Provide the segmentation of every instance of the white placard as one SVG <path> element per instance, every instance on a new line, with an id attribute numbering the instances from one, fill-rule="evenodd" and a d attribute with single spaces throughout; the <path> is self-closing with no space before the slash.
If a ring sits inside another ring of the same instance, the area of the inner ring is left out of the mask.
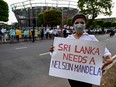
<path id="1" fill-rule="evenodd" d="M 104 52 L 105 46 L 103 43 L 95 41 L 85 41 L 73 39 L 61 38 L 56 37 L 54 40 L 54 50 L 53 54 L 51 58 L 50 68 L 49 71 L 49 75 L 52 76 L 64 78 L 71 79 L 84 82 L 93 84 L 97 85 L 101 85 L 100 84 L 102 73 L 102 69 L 101 71 L 102 63 L 103 59 L 102 58 Z"/>

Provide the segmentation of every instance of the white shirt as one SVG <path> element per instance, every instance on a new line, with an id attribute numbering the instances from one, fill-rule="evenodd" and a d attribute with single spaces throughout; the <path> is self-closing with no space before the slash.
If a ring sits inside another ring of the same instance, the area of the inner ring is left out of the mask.
<path id="1" fill-rule="evenodd" d="M 5 27 L 4 29 L 3 27 L 1 30 L 2 33 L 5 33 L 6 31 Z"/>
<path id="2" fill-rule="evenodd" d="M 83 35 L 78 39 L 81 40 L 87 40 L 94 41 L 98 41 L 96 37 L 94 35 L 90 35 L 87 33 L 83 33 Z M 104 58 L 109 55 L 111 55 L 111 54 L 107 48 L 106 47 L 104 51 L 103 58 Z M 66 38 L 72 39 L 76 39 L 73 34 L 71 35 L 70 35 Z"/>

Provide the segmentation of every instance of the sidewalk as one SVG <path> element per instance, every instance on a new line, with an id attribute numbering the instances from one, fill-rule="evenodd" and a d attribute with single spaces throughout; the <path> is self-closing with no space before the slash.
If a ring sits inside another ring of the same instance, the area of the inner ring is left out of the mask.
<path id="1" fill-rule="evenodd" d="M 105 67 L 105 73 L 104 71 L 103 76 L 101 80 L 101 84 L 102 85 L 98 86 L 93 85 L 93 87 L 116 87 L 116 74 L 115 76 L 116 70 L 115 71 L 116 63 L 116 55 L 115 55 L 112 57 L 113 61 L 110 65 L 109 65 Z"/>

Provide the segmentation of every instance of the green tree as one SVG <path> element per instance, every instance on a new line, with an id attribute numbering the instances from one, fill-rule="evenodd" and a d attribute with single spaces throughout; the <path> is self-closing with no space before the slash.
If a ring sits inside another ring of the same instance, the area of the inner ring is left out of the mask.
<path id="1" fill-rule="evenodd" d="M 78 2 L 78 5 L 80 12 L 88 16 L 88 17 L 92 20 L 88 21 L 87 26 L 87 28 L 91 25 L 93 21 L 98 15 L 102 14 L 107 15 L 111 15 L 112 13 L 111 8 L 113 7 L 112 0 L 78 0 L 77 4 Z"/>
<path id="2" fill-rule="evenodd" d="M 70 19 L 67 19 L 67 24 L 69 27 L 70 30 L 70 26 L 72 25 L 72 18 L 68 18 Z"/>
<path id="3" fill-rule="evenodd" d="M 52 27 L 58 25 L 60 25 L 62 20 L 62 12 L 59 10 L 47 10 L 49 11 L 45 11 L 44 15 L 45 19 L 45 23 L 50 26 Z"/>
<path id="4" fill-rule="evenodd" d="M 97 20 L 99 21 L 96 21 L 96 23 L 98 27 L 102 27 L 104 23 L 105 22 L 101 20 Z"/>
<path id="5" fill-rule="evenodd" d="M 0 1 L 0 21 L 2 21 L 7 22 L 8 20 L 8 19 L 9 13 L 8 15 L 9 11 L 8 5 L 5 1 L 1 0 Z"/>
<path id="6" fill-rule="evenodd" d="M 112 25 L 112 27 L 116 27 L 116 22 L 113 22 Z"/>
<path id="7" fill-rule="evenodd" d="M 45 23 L 44 13 L 42 12 L 43 13 L 39 13 L 38 16 L 38 24 L 42 26 L 46 24 Z"/>
<path id="8" fill-rule="evenodd" d="M 97 27 L 97 24 L 95 19 L 90 26 L 91 29 L 93 29 Z"/>
<path id="9" fill-rule="evenodd" d="M 70 19 L 67 19 L 67 25 L 70 26 L 72 25 L 72 18 L 68 18 Z"/>
<path id="10" fill-rule="evenodd" d="M 112 22 L 105 22 L 103 25 L 103 27 L 108 28 L 112 26 L 111 23 Z"/>

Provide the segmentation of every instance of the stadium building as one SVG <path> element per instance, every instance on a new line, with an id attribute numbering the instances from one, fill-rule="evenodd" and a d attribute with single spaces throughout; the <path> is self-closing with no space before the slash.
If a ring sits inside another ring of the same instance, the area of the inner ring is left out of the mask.
<path id="1" fill-rule="evenodd" d="M 25 1 L 17 3 L 11 4 L 12 11 L 13 11 L 15 15 L 19 25 L 19 27 L 33 27 L 34 24 L 34 27 L 39 27 L 39 25 L 37 21 L 37 14 L 41 13 L 39 12 L 44 12 L 46 10 L 55 9 L 62 10 L 62 22 L 63 26 L 65 24 L 67 19 L 70 18 L 77 13 L 78 13 L 77 4 L 77 2 L 71 1 L 62 1 L 64 0 L 60 1 L 58 0 L 54 1 L 56 0 L 50 0 L 52 1 L 48 0 L 43 1 L 45 0 L 28 0 L 26 1 Z"/>

